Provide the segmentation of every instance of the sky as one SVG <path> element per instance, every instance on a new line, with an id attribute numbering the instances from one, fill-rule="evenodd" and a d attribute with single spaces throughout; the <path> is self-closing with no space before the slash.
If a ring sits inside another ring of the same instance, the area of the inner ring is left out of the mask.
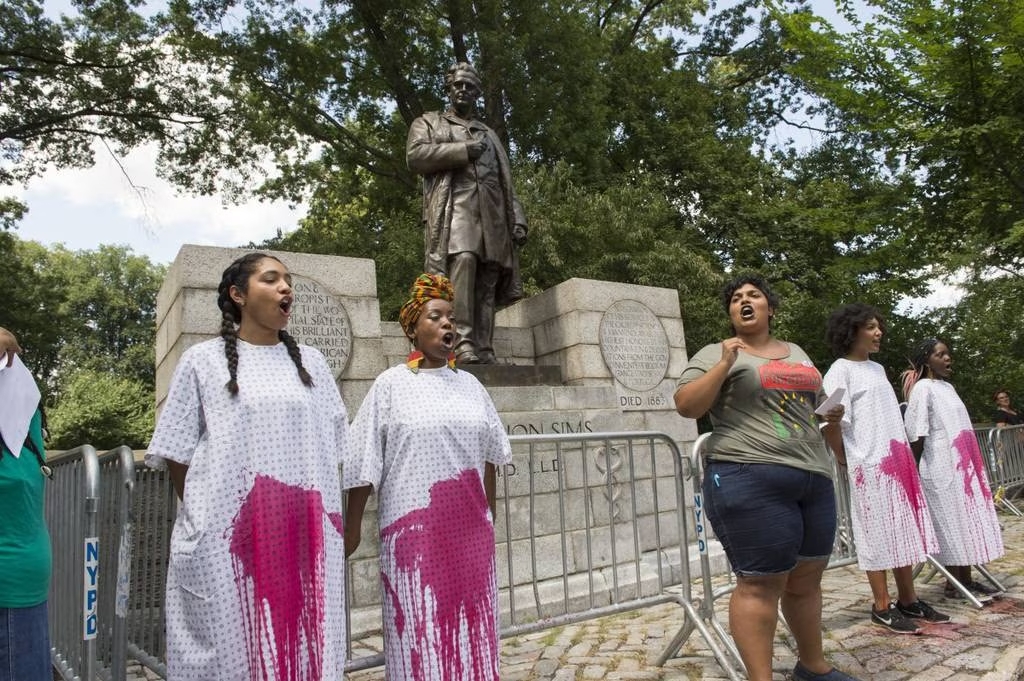
<path id="1" fill-rule="evenodd" d="M 97 150 L 96 165 L 88 169 L 52 170 L 33 180 L 17 195 L 30 206 L 28 214 L 19 224 L 16 234 L 21 239 L 37 241 L 49 246 L 60 243 L 73 250 L 92 250 L 103 244 L 129 246 L 135 254 L 147 256 L 155 264 L 170 264 L 184 244 L 235 247 L 274 236 L 278 228 L 286 232 L 294 230 L 305 211 L 305 206 L 293 207 L 283 202 L 269 203 L 252 202 L 240 205 L 224 205 L 218 197 L 197 197 L 182 193 L 155 175 L 156 149 L 148 146 L 137 149 L 118 163 L 104 147 Z"/>

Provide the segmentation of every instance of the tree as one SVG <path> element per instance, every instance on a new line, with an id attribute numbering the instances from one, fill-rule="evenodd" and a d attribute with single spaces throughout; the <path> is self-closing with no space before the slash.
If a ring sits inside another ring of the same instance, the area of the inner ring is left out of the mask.
<path id="1" fill-rule="evenodd" d="M 144 429 L 151 429 L 155 387 L 154 349 L 156 296 L 165 269 L 121 246 L 101 246 L 94 251 L 69 251 L 61 245 L 48 249 L 35 242 L 18 240 L 12 233 L 0 232 L 0 247 L 6 244 L 5 273 L 15 274 L 10 302 L 0 308 L 0 325 L 15 332 L 25 351 L 23 358 L 36 377 L 44 396 L 44 405 L 56 421 L 51 423 L 51 432 L 77 436 L 90 429 L 122 441 L 114 444 L 140 443 Z M 93 437 L 87 440 L 100 447 Z M 125 393 L 113 395 L 113 389 Z"/>
<path id="2" fill-rule="evenodd" d="M 156 24 L 138 13 L 139 0 L 73 0 L 74 13 L 54 19 L 44 13 L 44 3 L 38 0 L 6 0 L 0 4 L 0 187 L 28 180 L 47 167 L 86 167 L 92 165 L 98 144 L 117 157 L 149 139 L 167 143 L 189 125 L 217 117 L 218 108 L 214 99 L 197 96 L 207 92 L 203 72 L 180 62 L 160 40 Z M 0 218 L 8 227 L 19 219 L 24 207 L 10 198 L 0 201 Z"/>
<path id="3" fill-rule="evenodd" d="M 136 379 L 93 369 L 77 369 L 63 384 L 59 400 L 48 411 L 48 449 L 69 449 L 82 444 L 91 444 L 98 449 L 110 449 L 122 445 L 137 449 L 146 448 L 155 424 L 155 403 L 153 386 Z"/>
<path id="4" fill-rule="evenodd" d="M 991 422 L 990 415 L 994 408 L 992 396 L 996 390 L 1006 389 L 1019 400 L 1024 394 L 1024 331 L 1016 321 L 1020 319 L 1019 302 L 1024 294 L 1024 282 L 1019 277 L 1007 276 L 982 280 L 969 284 L 967 294 L 954 306 L 941 308 L 933 313 L 931 335 L 948 342 L 953 358 L 953 373 L 951 380 L 976 422 Z"/>
<path id="5" fill-rule="evenodd" d="M 175 2 L 167 14 L 168 40 L 191 54 L 193 60 L 219 65 L 216 90 L 234 102 L 226 119 L 188 130 L 187 143 L 168 151 L 174 180 L 203 191 L 222 184 L 225 173 L 245 177 L 269 155 L 279 176 L 250 189 L 260 194 L 297 199 L 311 191 L 311 213 L 295 233 L 274 241 L 279 247 L 383 258 L 378 289 L 390 311 L 419 266 L 419 181 L 404 165 L 404 145 L 408 124 L 426 109 L 444 108 L 443 72 L 458 58 L 474 62 L 483 74 L 485 119 L 504 137 L 518 166 L 515 178 L 539 239 L 560 240 L 561 234 L 541 235 L 551 209 L 560 211 L 557 230 L 572 222 L 558 195 L 544 195 L 546 169 L 563 163 L 574 187 L 587 196 L 611 198 L 641 177 L 647 197 L 631 197 L 632 206 L 657 201 L 675 216 L 646 225 L 652 237 L 613 254 L 634 231 L 605 235 L 600 270 L 617 280 L 640 281 L 656 270 L 654 263 L 672 253 L 688 259 L 690 251 L 653 250 L 668 244 L 684 244 L 702 259 L 710 253 L 703 243 L 737 208 L 715 197 L 748 186 L 765 163 L 752 153 L 745 94 L 739 86 L 725 98 L 720 84 L 701 81 L 697 55 L 682 63 L 683 39 L 698 34 L 693 21 L 700 6 L 690 2 L 556 3 L 543 0 L 467 3 L 462 1 L 373 3 L 358 0 L 313 8 L 292 2 L 250 3 L 243 21 L 234 20 L 232 2 Z M 560 273 L 584 276 L 595 267 L 570 247 Z M 532 245 L 523 253 L 527 279 L 545 280 L 548 272 L 530 272 L 541 261 L 530 256 Z M 718 281 L 708 260 L 700 260 L 691 271 Z M 231 136 L 216 132 L 227 123 Z M 627 252 L 635 264 L 624 265 Z"/>
<path id="6" fill-rule="evenodd" d="M 879 0 L 870 4 L 869 15 L 853 3 L 840 3 L 852 30 L 840 31 L 810 12 L 805 3 L 778 3 L 775 8 L 791 57 L 787 70 L 819 103 L 815 110 L 831 130 L 840 131 L 875 156 L 879 174 L 895 176 L 911 184 L 917 211 L 906 223 L 911 233 L 907 243 L 947 270 L 965 266 L 979 273 L 993 267 L 1024 276 L 1024 99 L 1024 5 L 1013 0 L 948 0 L 938 3 L 915 0 Z"/>

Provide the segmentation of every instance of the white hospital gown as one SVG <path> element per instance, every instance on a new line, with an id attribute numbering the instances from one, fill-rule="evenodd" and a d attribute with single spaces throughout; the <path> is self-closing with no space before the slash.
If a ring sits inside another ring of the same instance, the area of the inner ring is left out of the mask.
<path id="1" fill-rule="evenodd" d="M 485 462 L 503 466 L 511 460 L 510 442 L 492 401 L 480 382 L 468 372 L 448 369 L 420 369 L 416 374 L 403 364 L 384 371 L 375 381 L 352 424 L 352 462 L 344 470 L 345 488 L 371 484 L 377 492 L 381 547 L 381 570 L 387 678 L 405 681 L 472 681 L 498 679 L 498 614 L 494 528 L 483 485 Z"/>
<path id="2" fill-rule="evenodd" d="M 937 549 L 934 532 L 913 455 L 908 443 L 898 402 L 882 366 L 872 361 L 853 361 L 841 358 L 830 367 L 823 380 L 823 388 L 828 395 L 841 386 L 845 391 L 842 401 L 845 411 L 841 425 L 850 489 L 851 517 L 859 567 L 864 570 L 882 570 L 913 565 L 926 559 L 929 552 Z"/>
<path id="3" fill-rule="evenodd" d="M 344 584 L 344 549 L 339 468 L 348 435 L 346 413 L 331 371 L 320 352 L 300 345 L 303 363 L 313 378 L 314 387 L 304 386 L 284 345 L 258 346 L 238 341 L 238 394 L 232 397 L 225 386 L 229 378 L 223 340 L 219 338 L 188 348 L 179 362 L 145 459 L 149 466 L 163 467 L 166 459 L 188 465 L 185 492 L 172 533 L 166 603 L 168 681 L 334 681 L 343 677 L 346 648 Z"/>
<path id="4" fill-rule="evenodd" d="M 956 566 L 984 564 L 1003 555 L 1004 551 L 1000 529 L 984 465 L 967 410 L 952 385 L 946 381 L 921 378 L 914 386 L 909 397 L 905 417 L 907 433 L 911 442 L 925 438 L 920 467 L 920 474 L 939 543 L 939 558 L 943 564 Z"/>

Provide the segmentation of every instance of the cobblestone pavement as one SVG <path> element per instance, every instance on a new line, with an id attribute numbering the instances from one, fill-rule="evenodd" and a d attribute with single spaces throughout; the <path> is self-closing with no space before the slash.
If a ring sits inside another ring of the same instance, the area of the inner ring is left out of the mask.
<path id="1" fill-rule="evenodd" d="M 854 566 L 828 570 L 823 581 L 823 620 L 825 649 L 833 664 L 865 681 L 969 681 L 1015 681 L 1024 679 L 1024 518 L 1001 516 L 1008 554 L 987 567 L 1008 589 L 1007 595 L 980 610 L 942 595 L 941 577 L 928 582 L 918 579 L 919 596 L 953 617 L 952 624 L 929 625 L 922 636 L 896 635 L 869 623 L 870 593 L 864 574 Z M 502 681 L 649 680 L 673 681 L 686 679 L 723 680 L 728 678 L 697 631 L 692 634 L 677 655 L 660 668 L 654 664 L 679 629 L 684 613 L 678 604 L 667 604 L 506 639 L 502 643 Z M 781 624 L 775 646 L 775 680 L 787 679 L 796 659 L 788 631 Z M 349 673 L 350 681 L 383 681 L 383 669 L 378 668 Z M 380 649 L 382 641 L 378 635 L 360 640 L 359 654 Z M 129 681 L 159 678 L 136 667 L 129 673 Z M 717 620 L 727 625 L 726 598 L 716 603 Z"/>
<path id="2" fill-rule="evenodd" d="M 979 610 L 964 602 L 943 597 L 941 577 L 917 584 L 920 597 L 953 617 L 952 624 L 928 625 L 922 636 L 897 635 L 869 623 L 870 593 L 865 575 L 854 566 L 828 570 L 823 581 L 823 619 L 825 649 L 833 664 L 865 681 L 968 681 L 1014 681 L 1024 678 L 1024 518 L 1001 516 L 1008 554 L 987 567 L 1009 589 L 1006 596 Z M 683 619 L 683 610 L 676 603 L 663 605 L 507 639 L 502 642 L 502 681 L 559 681 L 604 679 L 609 681 L 702 679 L 712 681 L 729 679 L 696 630 L 675 657 L 659 668 L 654 663 L 678 631 Z M 788 630 L 780 624 L 775 650 L 775 680 L 787 679 L 796 660 Z M 350 673 L 351 681 L 377 681 L 385 678 L 382 668 Z M 716 604 L 717 619 L 724 625 L 728 623 L 725 597 Z"/>

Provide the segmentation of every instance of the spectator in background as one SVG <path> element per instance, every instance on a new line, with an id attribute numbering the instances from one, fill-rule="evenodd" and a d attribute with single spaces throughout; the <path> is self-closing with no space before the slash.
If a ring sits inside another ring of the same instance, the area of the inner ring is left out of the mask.
<path id="1" fill-rule="evenodd" d="M 0 327 L 0 401 L 5 408 L 24 415 L 13 424 L 15 431 L 4 431 L 0 449 L 0 591 L 0 681 L 51 681 L 52 673 L 48 627 L 48 594 L 50 583 L 52 558 L 50 540 L 44 516 L 44 489 L 49 470 L 46 466 L 39 392 L 28 370 L 15 357 L 21 350 L 14 335 Z"/>
<path id="2" fill-rule="evenodd" d="M 1018 425 L 1024 424 L 1024 418 L 1011 405 L 1010 395 L 1008 391 L 1004 389 L 1000 389 L 994 393 L 993 398 L 996 405 L 992 419 L 998 427 Z"/>

